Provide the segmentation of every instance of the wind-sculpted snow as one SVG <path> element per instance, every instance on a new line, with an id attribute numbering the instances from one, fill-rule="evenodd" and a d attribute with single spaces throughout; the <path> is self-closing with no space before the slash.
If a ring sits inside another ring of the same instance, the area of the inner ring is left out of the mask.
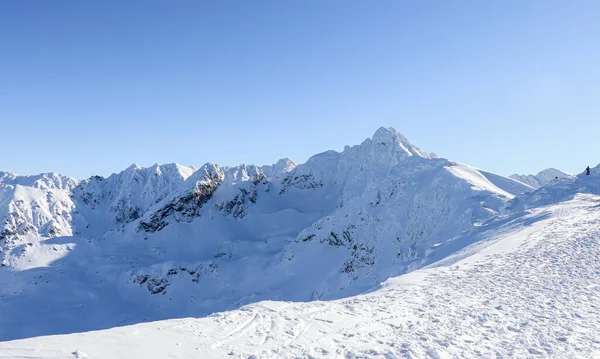
<path id="1" fill-rule="evenodd" d="M 506 192 L 510 194 L 515 195 L 533 191 L 534 189 L 530 186 L 522 183 L 512 178 L 499 175 L 484 171 L 479 170 L 479 172 L 497 187 Z"/>
<path id="2" fill-rule="evenodd" d="M 0 271 L 1 291 L 0 313 L 20 312 L 27 306 L 27 317 L 0 316 L 0 340 L 97 329 L 184 316 L 201 316 L 262 300 L 310 301 L 343 298 L 373 289 L 377 284 L 421 265 L 431 257 L 432 247 L 487 230 L 501 216 L 511 213 L 506 204 L 519 211 L 577 193 L 578 183 L 546 195 L 538 191 L 520 196 L 531 188 L 520 182 L 438 157 L 420 150 L 394 129 L 380 128 L 373 137 L 356 146 L 348 146 L 341 152 L 329 151 L 312 156 L 306 163 L 297 165 L 285 158 L 270 166 L 241 165 L 227 168 L 209 162 L 198 169 L 172 164 L 142 168 L 135 165 L 107 178 L 95 176 L 71 186 L 52 188 L 0 183 L 0 247 L 5 268 Z M 594 193 L 592 177 L 579 179 Z M 77 321 L 75 317 L 88 317 L 88 322 Z M 68 314 L 76 306 L 77 314 Z"/>

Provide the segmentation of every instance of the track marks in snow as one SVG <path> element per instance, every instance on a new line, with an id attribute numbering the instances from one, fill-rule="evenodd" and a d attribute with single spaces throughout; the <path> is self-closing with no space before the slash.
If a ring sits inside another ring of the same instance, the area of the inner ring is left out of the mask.
<path id="1" fill-rule="evenodd" d="M 235 329 L 234 331 L 227 335 L 227 339 L 228 338 L 243 330 L 248 328 L 259 316 L 259 314 L 258 313 L 254 313 L 253 317 L 248 321 Z"/>
<path id="2" fill-rule="evenodd" d="M 252 358 L 567 358 L 591 358 L 600 356 L 600 209 L 591 210 L 597 203 L 595 198 L 580 197 L 575 200 L 533 211 L 541 220 L 527 221 L 520 227 L 511 226 L 491 233 L 485 244 L 479 243 L 465 249 L 444 265 L 420 270 L 391 280 L 377 291 L 336 301 L 303 303 L 261 302 L 232 311 L 216 314 L 206 318 L 163 321 L 70 336 L 37 338 L 15 342 L 0 343 L 0 356 L 19 357 L 10 348 L 22 348 L 28 357 L 39 355 L 24 349 L 44 347 L 44 357 L 74 345 L 94 357 L 129 358 L 146 345 L 162 343 L 151 351 L 154 358 L 166 356 L 245 359 Z"/>
<path id="3" fill-rule="evenodd" d="M 509 358 L 549 357 L 589 358 L 600 354 L 600 271 L 600 212 L 588 212 L 586 202 L 572 201 L 552 210 L 554 215 L 530 226 L 505 233 L 469 256 L 447 267 L 430 268 L 398 279 L 400 283 L 369 294 L 327 303 L 297 304 L 270 314 L 281 333 L 271 333 L 275 337 L 288 336 L 288 341 L 277 341 L 282 347 L 269 347 L 251 350 L 258 357 L 300 357 L 304 356 L 360 358 L 369 357 L 394 358 L 498 357 Z M 411 280 L 410 276 L 424 275 L 424 279 Z M 298 331 L 299 326 L 307 324 L 309 328 Z"/>
<path id="4" fill-rule="evenodd" d="M 244 334 L 245 332 L 250 330 L 258 324 L 256 324 L 258 317 L 259 319 L 259 314 L 255 312 L 251 312 L 252 317 L 248 320 L 242 324 L 238 326 L 232 331 L 228 334 L 227 334 L 223 340 L 211 345 L 211 348 L 215 349 L 218 348 L 224 344 L 232 341 Z"/>

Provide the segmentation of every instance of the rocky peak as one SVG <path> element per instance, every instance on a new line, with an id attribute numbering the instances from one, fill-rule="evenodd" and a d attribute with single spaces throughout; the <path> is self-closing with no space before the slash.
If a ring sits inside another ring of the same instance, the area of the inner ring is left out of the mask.
<path id="1" fill-rule="evenodd" d="M 212 163 L 207 163 L 189 177 L 178 189 L 150 208 L 147 213 L 139 222 L 138 228 L 146 232 L 154 232 L 159 231 L 173 221 L 180 222 L 190 222 L 196 217 L 200 216 L 202 207 L 212 198 L 214 192 L 224 180 L 224 172 L 222 168 L 216 164 Z"/>
<path id="2" fill-rule="evenodd" d="M 412 144 L 409 141 L 405 136 L 393 128 L 380 127 L 375 133 L 371 139 L 371 142 L 376 145 L 383 146 L 394 149 L 398 152 L 403 152 L 407 156 L 416 155 L 425 158 L 430 158 L 430 155 Z"/>

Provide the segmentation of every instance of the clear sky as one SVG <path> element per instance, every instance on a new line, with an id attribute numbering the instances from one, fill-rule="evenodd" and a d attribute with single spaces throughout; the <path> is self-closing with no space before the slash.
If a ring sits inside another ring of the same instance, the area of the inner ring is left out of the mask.
<path id="1" fill-rule="evenodd" d="M 121 171 L 134 162 L 145 166 L 173 162 L 197 166 L 209 161 L 231 165 L 243 163 L 269 164 L 284 156 L 302 162 L 315 153 L 361 142 L 381 126 L 393 126 L 419 147 L 447 158 L 502 174 L 535 172 L 551 166 L 575 173 L 600 162 L 600 1 L 509 0 L 407 1 L 302 0 L 298 1 L 155 1 L 151 0 L 55 1 L 26 1 L 0 0 L 0 169 L 26 174 L 53 171 L 81 178 Z"/>

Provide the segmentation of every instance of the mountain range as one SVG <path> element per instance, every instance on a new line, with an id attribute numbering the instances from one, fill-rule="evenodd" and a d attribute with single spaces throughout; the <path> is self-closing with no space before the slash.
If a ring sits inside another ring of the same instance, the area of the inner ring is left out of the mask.
<path id="1" fill-rule="evenodd" d="M 508 228 L 507 222 L 531 218 L 532 209 L 568 200 L 581 193 L 597 196 L 600 188 L 589 178 L 572 176 L 551 168 L 535 176 L 503 176 L 441 158 L 417 148 L 395 129 L 382 127 L 360 145 L 348 146 L 341 152 L 331 151 L 320 153 L 298 165 L 286 158 L 272 165 L 243 165 L 231 167 L 208 162 L 199 168 L 170 164 L 143 168 L 135 165 L 106 178 L 95 176 L 82 181 L 52 173 L 22 177 L 9 172 L 0 172 L 0 313 L 15 313 L 0 315 L 0 337 L 2 341 L 104 329 L 173 318 L 201 317 L 265 300 L 304 302 L 340 300 L 376 290 L 382 282 L 448 258 L 473 244 L 476 238 Z"/>
<path id="2" fill-rule="evenodd" d="M 536 175 L 522 175 L 514 174 L 509 177 L 526 184 L 536 189 L 547 185 L 556 180 L 572 179 L 576 176 L 574 176 L 553 168 L 549 168 L 540 172 Z"/>

